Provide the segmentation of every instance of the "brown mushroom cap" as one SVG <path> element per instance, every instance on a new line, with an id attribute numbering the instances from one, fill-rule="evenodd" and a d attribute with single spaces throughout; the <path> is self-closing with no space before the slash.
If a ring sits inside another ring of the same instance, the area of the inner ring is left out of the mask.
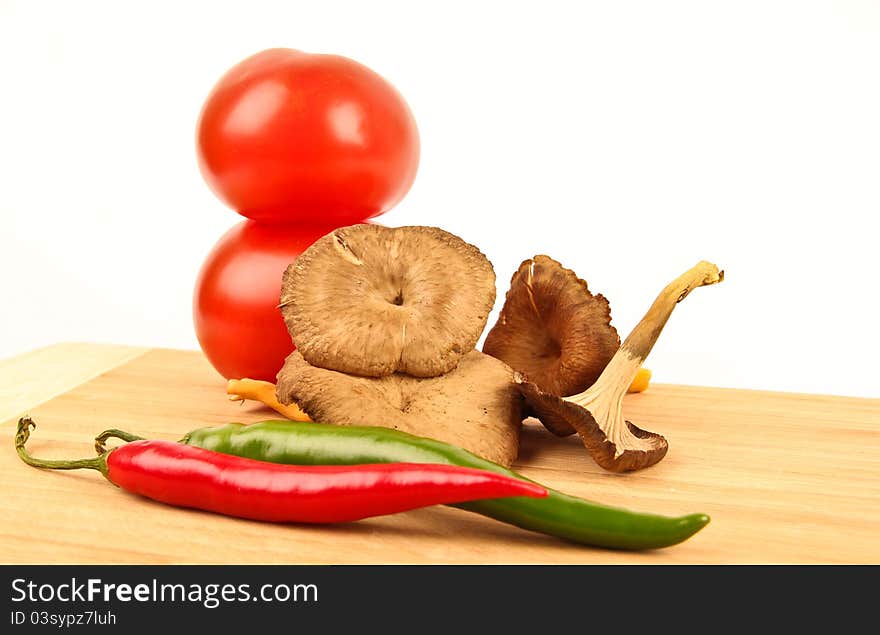
<path id="1" fill-rule="evenodd" d="M 608 363 L 595 383 L 579 394 L 562 397 L 544 391 L 519 373 L 515 378 L 528 405 L 551 431 L 569 426 L 577 431 L 587 449 L 599 465 L 611 471 L 627 471 L 639 469 L 655 464 L 667 454 L 668 443 L 662 436 L 639 428 L 623 418 L 623 397 L 642 364 L 652 349 L 676 305 L 689 295 L 693 289 L 722 282 L 724 276 L 717 266 L 703 260 L 666 286 Z"/>
<path id="2" fill-rule="evenodd" d="M 612 325 L 609 304 L 604 296 L 590 293 L 586 282 L 547 255 L 538 255 L 523 262 L 513 276 L 499 319 L 488 334 L 482 351 L 505 362 L 544 392 L 559 396 L 575 395 L 593 384 L 620 346 L 620 337 Z M 573 434 L 574 429 L 563 422 L 556 426 L 545 421 L 545 425 L 557 435 Z"/>
<path id="3" fill-rule="evenodd" d="M 509 466 L 517 456 L 522 399 L 510 368 L 501 361 L 474 350 L 463 357 L 456 369 L 445 375 L 433 378 L 416 378 L 400 373 L 379 378 L 355 376 L 310 366 L 296 350 L 287 359 L 277 378 L 276 396 L 282 404 L 297 403 L 314 421 L 342 425 L 371 425 L 387 427 L 457 445 L 491 461 Z"/>
<path id="4" fill-rule="evenodd" d="M 438 228 L 417 226 L 394 228 L 363 224 L 341 228 L 319 239 L 286 269 L 282 282 L 281 305 L 285 323 L 298 350 L 309 363 L 322 368 L 366 376 L 380 377 L 400 372 L 419 377 L 434 377 L 451 371 L 478 341 L 495 300 L 495 275 L 491 264 L 477 248 Z"/>
<path id="5" fill-rule="evenodd" d="M 600 427 L 591 411 L 582 406 L 541 390 L 538 386 L 518 374 L 516 380 L 529 406 L 549 430 L 568 428 L 572 428 L 577 432 L 588 451 L 597 464 L 607 470 L 617 472 L 632 471 L 651 466 L 663 459 L 668 450 L 668 442 L 663 436 L 637 427 L 629 421 L 625 421 L 629 434 L 623 431 L 628 443 L 624 444 L 612 442 L 609 438 L 608 432 Z"/>

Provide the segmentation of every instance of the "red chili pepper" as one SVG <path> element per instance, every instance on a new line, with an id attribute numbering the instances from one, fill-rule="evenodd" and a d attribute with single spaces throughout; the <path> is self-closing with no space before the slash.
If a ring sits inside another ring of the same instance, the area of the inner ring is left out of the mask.
<path id="1" fill-rule="evenodd" d="M 32 466 L 50 469 L 97 469 L 110 481 L 130 492 L 173 505 L 200 509 L 237 517 L 276 522 L 329 523 L 351 521 L 428 506 L 511 496 L 544 497 L 548 492 L 537 484 L 482 470 L 457 466 L 409 463 L 336 466 L 305 466 L 276 464 L 224 454 L 178 443 L 154 440 L 135 441 L 108 451 L 97 457 L 72 461 L 53 461 L 34 458 L 27 453 L 25 445 L 34 424 L 28 417 L 19 421 L 15 444 L 21 459 Z"/>

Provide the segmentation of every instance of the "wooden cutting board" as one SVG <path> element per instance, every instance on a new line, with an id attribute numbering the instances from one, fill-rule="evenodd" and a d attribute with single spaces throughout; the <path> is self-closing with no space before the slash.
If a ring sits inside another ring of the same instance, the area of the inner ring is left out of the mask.
<path id="1" fill-rule="evenodd" d="M 51 459 L 92 456 L 92 437 L 103 428 L 120 427 L 144 436 L 174 440 L 193 428 L 233 421 L 252 422 L 275 417 L 269 409 L 226 401 L 224 382 L 198 352 L 64 343 L 0 363 L 0 475 L 5 489 L 0 501 L 0 563 L 766 563 L 880 563 L 880 400 L 652 384 L 646 393 L 626 397 L 625 412 L 638 425 L 665 434 L 671 446 L 667 457 L 655 467 L 628 476 L 605 473 L 592 462 L 576 438 L 557 439 L 537 426 L 526 426 L 517 470 L 551 487 L 604 503 L 663 514 L 708 513 L 713 521 L 688 542 L 660 551 L 633 553 L 593 549 L 532 533 L 456 509 L 438 507 L 332 527 L 273 525 L 174 508 L 130 495 L 110 485 L 96 472 L 48 472 L 23 465 L 14 451 L 12 439 L 18 415 L 29 411 L 38 423 L 28 447 L 33 454 Z"/>

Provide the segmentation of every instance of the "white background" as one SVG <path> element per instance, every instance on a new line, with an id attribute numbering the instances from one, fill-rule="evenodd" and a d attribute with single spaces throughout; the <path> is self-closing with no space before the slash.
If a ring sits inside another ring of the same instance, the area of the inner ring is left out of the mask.
<path id="1" fill-rule="evenodd" d="M 264 48 L 280 46 L 351 56 L 388 78 L 406 97 L 421 129 L 422 159 L 416 183 L 404 202 L 381 219 L 386 225 L 437 224 L 479 246 L 496 265 L 500 301 L 520 260 L 545 252 L 572 268 L 611 300 L 615 326 L 625 335 L 665 284 L 700 259 L 710 259 L 727 270 L 724 284 L 697 291 L 678 307 L 648 362 L 658 381 L 880 397 L 876 246 L 880 191 L 880 2 L 831 2 L 419 2 L 12 2 L 0 0 L 0 359 L 53 342 L 71 340 L 197 348 L 191 320 L 191 291 L 199 266 L 217 238 L 240 218 L 212 196 L 197 170 L 193 128 L 209 88 L 229 66 Z"/>

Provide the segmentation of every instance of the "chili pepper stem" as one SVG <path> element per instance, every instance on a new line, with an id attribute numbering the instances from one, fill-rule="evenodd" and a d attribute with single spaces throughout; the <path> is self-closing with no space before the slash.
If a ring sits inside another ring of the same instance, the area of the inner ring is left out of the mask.
<path id="1" fill-rule="evenodd" d="M 70 460 L 53 460 L 41 459 L 34 457 L 27 452 L 25 445 L 29 438 L 31 429 L 36 427 L 36 423 L 28 415 L 19 419 L 15 440 L 15 448 L 22 461 L 31 466 L 44 469 L 59 469 L 63 470 L 84 469 L 95 469 L 108 478 L 108 471 L 106 457 L 109 452 L 105 452 L 96 457 L 84 459 Z"/>
<path id="2" fill-rule="evenodd" d="M 107 449 L 104 444 L 109 438 L 115 438 L 127 442 L 145 440 L 144 438 L 122 430 L 116 429 L 109 429 L 105 430 L 95 437 L 95 450 L 100 454 L 106 453 Z"/>

